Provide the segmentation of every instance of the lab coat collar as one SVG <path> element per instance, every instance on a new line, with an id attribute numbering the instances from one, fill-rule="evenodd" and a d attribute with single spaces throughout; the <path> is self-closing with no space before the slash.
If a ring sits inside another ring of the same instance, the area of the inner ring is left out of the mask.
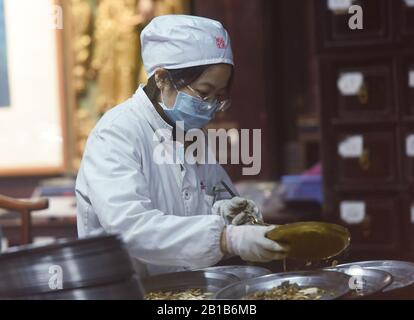
<path id="1" fill-rule="evenodd" d="M 143 89 L 144 85 L 142 83 L 133 96 L 133 100 L 139 105 L 139 110 L 137 110 L 140 114 L 144 116 L 151 126 L 154 131 L 156 131 L 157 135 L 162 141 L 163 139 L 172 140 L 173 136 L 173 127 L 166 122 L 160 115 L 154 107 L 152 103 L 146 94 Z M 164 130 L 157 130 L 162 129 Z"/>

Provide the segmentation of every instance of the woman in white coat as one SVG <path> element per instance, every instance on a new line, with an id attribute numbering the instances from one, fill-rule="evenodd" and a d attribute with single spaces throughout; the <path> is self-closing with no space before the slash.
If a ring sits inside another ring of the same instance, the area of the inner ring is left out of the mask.
<path id="1" fill-rule="evenodd" d="M 233 225 L 232 221 L 242 221 L 245 215 L 254 214 L 260 219 L 257 207 L 252 201 L 237 197 L 232 199 L 229 194 L 220 194 L 227 199 L 214 202 L 214 190 L 221 186 L 221 180 L 235 190 L 228 176 L 219 164 L 190 164 L 185 160 L 181 163 L 160 163 L 154 159 L 154 151 L 161 144 L 175 154 L 183 146 L 176 138 L 176 133 L 184 125 L 184 130 L 201 128 L 213 118 L 215 112 L 223 110 L 229 106 L 228 96 L 233 72 L 233 58 L 228 34 L 219 22 L 201 17 L 178 15 L 168 15 L 155 18 L 142 32 L 141 41 L 143 60 L 149 79 L 145 86 L 141 85 L 132 97 L 105 114 L 89 136 L 76 183 L 78 231 L 80 237 L 103 233 L 120 234 L 128 246 L 130 253 L 135 259 L 138 272 L 142 276 L 212 266 L 225 256 L 236 255 L 247 261 L 266 261 L 283 258 L 283 248 L 265 237 L 265 233 L 273 227 L 246 225 Z"/>

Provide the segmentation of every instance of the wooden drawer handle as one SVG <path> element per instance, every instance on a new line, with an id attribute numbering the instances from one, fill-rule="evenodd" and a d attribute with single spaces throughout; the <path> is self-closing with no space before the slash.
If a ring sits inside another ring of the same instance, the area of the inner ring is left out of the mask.
<path id="1" fill-rule="evenodd" d="M 366 171 L 370 169 L 371 165 L 370 153 L 368 149 L 364 149 L 362 154 L 359 158 L 359 164 L 362 169 L 362 170 Z"/>
<path id="2" fill-rule="evenodd" d="M 368 104 L 369 96 L 368 90 L 366 85 L 367 84 L 363 83 L 360 88 L 358 92 L 358 97 L 359 101 L 362 105 L 366 105 Z"/>

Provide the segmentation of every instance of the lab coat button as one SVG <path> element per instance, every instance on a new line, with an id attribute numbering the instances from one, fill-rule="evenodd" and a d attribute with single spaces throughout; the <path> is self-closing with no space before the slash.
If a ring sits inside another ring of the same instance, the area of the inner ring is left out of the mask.
<path id="1" fill-rule="evenodd" d="M 183 194 L 185 200 L 189 200 L 191 197 L 191 192 L 187 191 L 189 190 L 185 190 L 184 189 Z"/>

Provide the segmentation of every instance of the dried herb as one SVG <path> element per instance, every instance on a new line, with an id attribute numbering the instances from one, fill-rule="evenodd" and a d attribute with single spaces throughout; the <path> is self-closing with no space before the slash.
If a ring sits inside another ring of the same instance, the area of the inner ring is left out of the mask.
<path id="1" fill-rule="evenodd" d="M 163 291 L 151 292 L 145 295 L 145 300 L 206 300 L 210 298 L 213 294 L 212 293 L 204 292 L 200 289 L 187 289 L 189 290 L 173 291 Z"/>
<path id="2" fill-rule="evenodd" d="M 324 295 L 328 293 L 324 290 L 316 287 L 301 287 L 295 283 L 291 284 L 289 281 L 285 281 L 279 286 L 266 291 L 258 291 L 248 295 L 243 298 L 249 300 L 319 300 Z"/>

